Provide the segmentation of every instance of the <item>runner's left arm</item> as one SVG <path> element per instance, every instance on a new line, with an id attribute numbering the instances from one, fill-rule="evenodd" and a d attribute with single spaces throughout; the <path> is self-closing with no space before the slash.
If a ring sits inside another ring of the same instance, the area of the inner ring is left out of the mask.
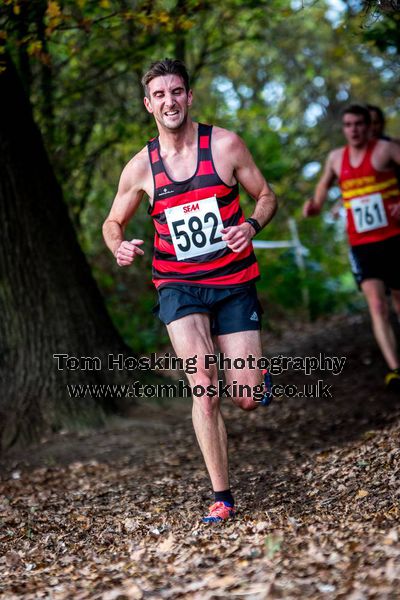
<path id="1" fill-rule="evenodd" d="M 389 160 L 394 163 L 398 166 L 400 166 L 400 144 L 396 141 L 391 140 L 388 146 L 389 152 Z M 400 202 L 392 204 L 389 208 L 391 215 L 396 219 L 400 220 Z"/>
<path id="2" fill-rule="evenodd" d="M 230 156 L 233 162 L 233 169 L 235 177 L 251 197 L 256 201 L 256 205 L 252 214 L 251 218 L 256 220 L 263 229 L 272 219 L 277 209 L 277 203 L 275 195 L 271 189 L 260 171 L 256 165 L 248 149 L 241 138 L 234 133 L 230 132 L 228 141 L 229 145 L 229 153 L 226 155 Z M 231 250 L 238 253 L 243 251 L 250 243 L 256 232 L 251 223 L 245 222 L 238 226 L 234 226 L 228 227 L 222 230 L 223 238 Z"/>
<path id="3" fill-rule="evenodd" d="M 388 150 L 389 156 L 388 155 L 389 160 L 393 162 L 397 165 L 400 166 L 400 144 L 396 141 L 391 140 L 386 146 Z"/>

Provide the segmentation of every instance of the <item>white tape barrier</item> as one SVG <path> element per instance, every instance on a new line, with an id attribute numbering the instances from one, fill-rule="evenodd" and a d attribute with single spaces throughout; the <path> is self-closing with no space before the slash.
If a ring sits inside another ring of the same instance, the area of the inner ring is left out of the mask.
<path id="1" fill-rule="evenodd" d="M 257 248 L 262 249 L 288 248 L 293 248 L 300 252 L 303 255 L 309 255 L 309 249 L 292 241 L 261 241 L 253 241 L 253 247 L 257 249 Z"/>

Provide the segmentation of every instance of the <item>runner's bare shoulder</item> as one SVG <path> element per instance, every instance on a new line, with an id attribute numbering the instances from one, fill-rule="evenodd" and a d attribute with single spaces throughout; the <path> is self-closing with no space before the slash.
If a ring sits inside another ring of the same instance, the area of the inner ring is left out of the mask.
<path id="1" fill-rule="evenodd" d="M 220 178 L 228 185 L 234 185 L 236 182 L 235 172 L 237 168 L 248 160 L 249 153 L 242 139 L 236 133 L 214 125 L 211 141 L 211 148 L 216 171 Z"/>
<path id="2" fill-rule="evenodd" d="M 391 152 L 392 147 L 397 143 L 392 140 L 380 139 L 376 142 L 375 150 L 374 148 L 374 153 L 382 157 L 389 157 Z"/>
<path id="3" fill-rule="evenodd" d="M 218 164 L 217 166 L 217 170 L 222 161 L 225 166 L 230 165 L 234 169 L 239 165 L 248 160 L 250 156 L 249 152 L 242 138 L 236 133 L 220 127 L 214 126 L 213 128 L 212 141 L 212 148 L 214 159 Z"/>
<path id="4" fill-rule="evenodd" d="M 342 160 L 343 160 L 344 147 L 340 147 L 331 151 L 328 156 L 326 162 L 326 170 L 331 171 L 337 177 L 339 177 L 341 169 Z"/>
<path id="5" fill-rule="evenodd" d="M 122 172 L 120 182 L 120 186 L 125 190 L 133 188 L 138 191 L 143 191 L 149 195 L 151 192 L 152 176 L 147 147 L 145 147 L 130 159 L 132 160 L 127 163 Z"/>
<path id="6" fill-rule="evenodd" d="M 398 144 L 392 140 L 379 139 L 377 142 L 372 155 L 372 163 L 375 168 L 380 171 L 384 171 L 393 167 L 393 165 L 397 162 L 396 157 L 400 157 L 400 149 Z"/>
<path id="7" fill-rule="evenodd" d="M 245 145 L 243 141 L 238 134 L 229 130 L 216 126 L 214 126 L 212 136 L 213 142 L 218 145 L 218 150 L 229 151 L 236 150 L 241 147 Z"/>

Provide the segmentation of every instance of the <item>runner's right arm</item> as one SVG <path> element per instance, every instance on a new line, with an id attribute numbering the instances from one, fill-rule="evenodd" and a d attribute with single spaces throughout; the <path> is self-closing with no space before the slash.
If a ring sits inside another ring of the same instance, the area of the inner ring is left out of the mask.
<path id="1" fill-rule="evenodd" d="M 326 161 L 322 175 L 317 184 L 314 196 L 312 199 L 306 201 L 303 207 L 303 216 L 306 217 L 315 216 L 319 214 L 326 199 L 329 188 L 331 187 L 336 177 L 336 174 L 333 167 L 336 150 L 330 153 Z"/>
<path id="2" fill-rule="evenodd" d="M 106 244 L 114 255 L 119 266 L 128 266 L 134 261 L 137 255 L 144 255 L 143 251 L 139 246 L 144 243 L 142 239 L 134 239 L 130 241 L 124 240 L 124 234 L 125 228 L 139 206 L 144 194 L 142 181 L 146 178 L 148 167 L 148 159 L 147 154 L 142 151 L 127 164 L 122 173 L 120 179 L 117 193 L 114 200 L 109 214 L 103 225 L 103 236 Z"/>

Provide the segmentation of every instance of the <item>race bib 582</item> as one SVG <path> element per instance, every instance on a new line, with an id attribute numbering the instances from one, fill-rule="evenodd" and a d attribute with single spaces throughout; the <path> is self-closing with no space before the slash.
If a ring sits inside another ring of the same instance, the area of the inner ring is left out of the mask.
<path id="1" fill-rule="evenodd" d="M 186 204 L 166 209 L 165 213 L 172 240 L 176 254 L 178 260 L 184 260 L 219 250 L 226 247 L 226 242 L 223 241 L 221 232 L 223 225 L 216 197 L 214 196 L 209 198 L 191 202 Z"/>

